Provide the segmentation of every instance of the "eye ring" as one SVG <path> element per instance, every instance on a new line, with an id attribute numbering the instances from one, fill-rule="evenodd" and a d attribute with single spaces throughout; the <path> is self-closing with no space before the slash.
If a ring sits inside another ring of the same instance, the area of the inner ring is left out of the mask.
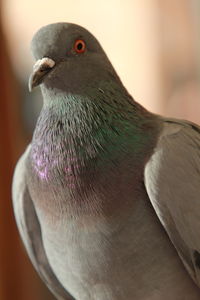
<path id="1" fill-rule="evenodd" d="M 79 54 L 82 53 L 84 53 L 86 49 L 86 45 L 84 40 L 80 39 L 77 39 L 74 44 L 74 51 Z"/>

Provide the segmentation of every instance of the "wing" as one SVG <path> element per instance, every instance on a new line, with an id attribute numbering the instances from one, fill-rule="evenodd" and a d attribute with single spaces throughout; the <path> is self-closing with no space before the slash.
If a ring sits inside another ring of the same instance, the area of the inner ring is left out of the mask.
<path id="1" fill-rule="evenodd" d="M 15 216 L 19 231 L 24 244 L 30 258 L 34 266 L 42 279 L 48 287 L 56 297 L 58 299 L 64 299 L 70 300 L 74 299 L 64 288 L 58 280 L 52 270 L 50 266 L 44 249 L 43 244 L 40 226 L 33 203 L 30 196 L 26 183 L 26 161 L 28 154 L 30 150 L 30 145 L 26 151 L 20 159 L 17 165 L 14 176 L 13 183 L 13 188 L 12 192 L 13 196 L 13 203 Z"/>
<path id="2" fill-rule="evenodd" d="M 200 127 L 189 122 L 170 119 L 164 121 L 164 126 L 154 153 L 145 168 L 145 185 L 152 204 L 162 224 L 167 232 L 179 255 L 188 271 L 196 283 L 200 286 Z"/>

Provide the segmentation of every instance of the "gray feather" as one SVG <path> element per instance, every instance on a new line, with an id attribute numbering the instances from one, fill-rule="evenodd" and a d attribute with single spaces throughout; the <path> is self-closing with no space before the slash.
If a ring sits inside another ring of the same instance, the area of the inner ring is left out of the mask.
<path id="1" fill-rule="evenodd" d="M 175 120 L 163 120 L 165 124 L 163 131 L 160 136 L 157 146 L 153 155 L 146 167 L 145 172 L 145 183 L 148 194 L 158 216 L 177 250 L 187 269 L 194 280 L 200 287 L 200 270 L 198 264 L 195 263 L 195 253 L 200 251 L 200 240 L 199 236 L 200 230 L 200 196 L 199 192 L 200 176 L 200 129 L 197 125 L 184 121 Z"/>
<path id="2" fill-rule="evenodd" d="M 44 249 L 40 225 L 35 211 L 33 203 L 30 196 L 26 182 L 27 171 L 26 166 L 26 161 L 30 150 L 30 146 L 28 146 L 26 151 L 20 159 L 17 165 L 14 176 L 13 183 L 13 203 L 15 215 L 21 237 L 24 243 L 25 247 L 32 262 L 38 273 L 42 279 L 56 297 L 58 299 L 74 299 L 71 295 L 70 296 L 60 283 L 53 272 L 50 266 Z"/>

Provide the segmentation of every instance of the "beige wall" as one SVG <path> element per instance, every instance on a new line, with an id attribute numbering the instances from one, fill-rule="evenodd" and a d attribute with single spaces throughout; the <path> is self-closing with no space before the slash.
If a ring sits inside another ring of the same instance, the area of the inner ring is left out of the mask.
<path id="1" fill-rule="evenodd" d="M 27 77 L 31 67 L 31 59 L 29 49 L 29 43 L 34 32 L 41 26 L 52 22 L 65 21 L 77 23 L 86 27 L 97 36 L 117 70 L 125 85 L 134 97 L 138 101 L 154 112 L 170 114 L 192 119 L 192 113 L 196 122 L 199 118 L 187 102 L 199 106 L 200 101 L 185 99 L 192 98 L 199 98 L 199 90 L 196 84 L 199 66 L 198 51 L 199 37 L 198 20 L 200 13 L 198 9 L 198 0 L 127 0 L 123 1 L 115 0 L 104 0 L 98 1 L 90 0 L 80 1 L 64 0 L 50 1 L 46 0 L 40 1 L 32 0 L 5 0 L 3 10 L 3 18 L 13 62 L 18 71 Z M 186 94 L 181 101 L 180 86 L 186 84 Z M 184 106 L 181 110 L 185 109 L 192 112 L 180 112 L 180 106 Z"/>

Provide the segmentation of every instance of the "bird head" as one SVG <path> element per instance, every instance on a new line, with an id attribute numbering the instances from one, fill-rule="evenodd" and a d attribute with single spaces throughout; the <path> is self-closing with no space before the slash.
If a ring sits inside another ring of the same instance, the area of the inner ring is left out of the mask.
<path id="1" fill-rule="evenodd" d="M 34 87 L 44 83 L 45 88 L 56 88 L 61 90 L 70 91 L 75 90 L 76 92 L 82 87 L 87 87 L 87 85 L 94 85 L 103 78 L 105 81 L 108 76 L 117 77 L 115 72 L 105 53 L 96 38 L 92 34 L 82 27 L 71 23 L 55 23 L 42 27 L 34 36 L 31 43 L 31 50 L 36 62 L 33 68 L 33 71 L 29 79 L 29 88 L 30 92 Z"/>

